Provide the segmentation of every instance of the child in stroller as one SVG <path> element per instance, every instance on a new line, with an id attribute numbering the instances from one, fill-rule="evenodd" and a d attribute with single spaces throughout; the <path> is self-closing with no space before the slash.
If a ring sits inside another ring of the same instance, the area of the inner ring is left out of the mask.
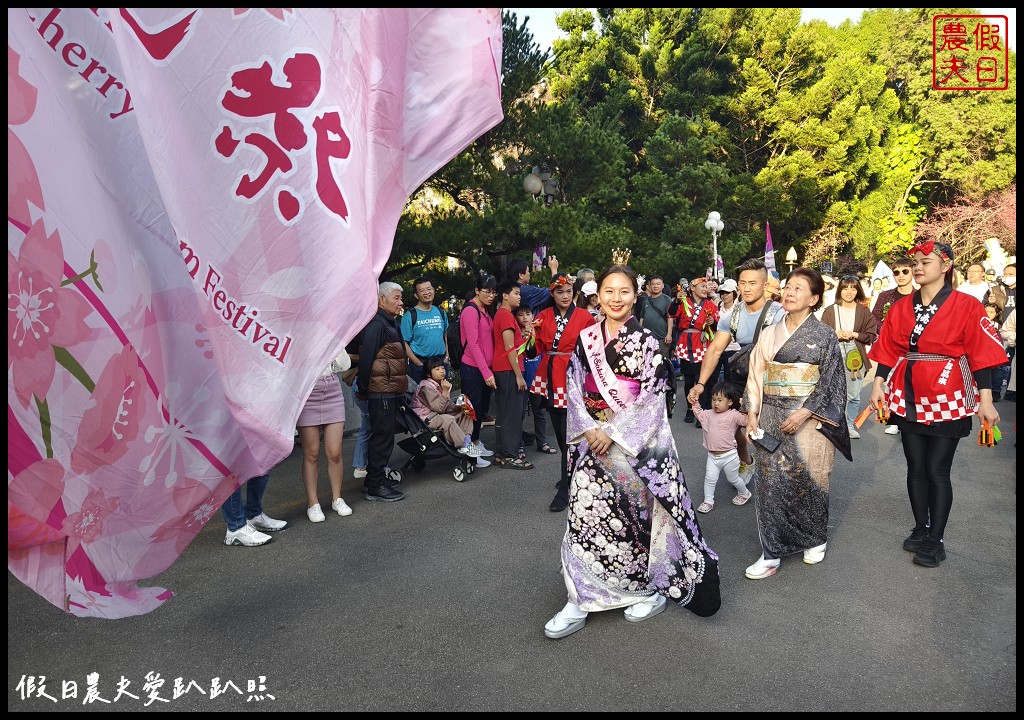
<path id="1" fill-rule="evenodd" d="M 446 369 L 441 358 L 430 358 L 424 364 L 424 378 L 399 408 L 399 423 L 412 437 L 399 441 L 398 445 L 412 456 L 401 470 L 422 469 L 427 459 L 449 456 L 457 458 L 459 462 L 453 472 L 453 477 L 458 481 L 462 481 L 478 467 L 485 467 L 491 464 L 480 456 L 480 452 L 471 441 L 472 417 L 468 415 L 463 405 L 457 404 L 451 399 L 452 384 L 446 379 Z"/>

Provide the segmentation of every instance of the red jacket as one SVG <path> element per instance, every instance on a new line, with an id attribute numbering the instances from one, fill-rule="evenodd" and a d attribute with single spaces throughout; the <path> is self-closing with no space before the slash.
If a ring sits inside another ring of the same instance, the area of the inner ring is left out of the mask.
<path id="1" fill-rule="evenodd" d="M 586 310 L 572 304 L 568 309 L 569 321 L 559 340 L 557 348 L 553 347 L 556 325 L 555 308 L 545 308 L 538 316 L 534 332 L 537 351 L 543 355 L 529 392 L 546 397 L 554 408 L 567 408 L 566 392 L 567 368 L 580 333 L 583 329 L 597 323 L 594 317 Z"/>

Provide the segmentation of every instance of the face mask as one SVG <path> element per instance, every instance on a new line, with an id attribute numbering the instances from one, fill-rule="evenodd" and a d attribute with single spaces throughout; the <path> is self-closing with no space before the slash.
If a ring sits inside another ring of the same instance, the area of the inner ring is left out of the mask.
<path id="1" fill-rule="evenodd" d="M 1016 276 L 1010 276 L 1008 277 L 1003 277 L 1002 282 L 1009 287 L 1014 287 L 1016 280 Z"/>

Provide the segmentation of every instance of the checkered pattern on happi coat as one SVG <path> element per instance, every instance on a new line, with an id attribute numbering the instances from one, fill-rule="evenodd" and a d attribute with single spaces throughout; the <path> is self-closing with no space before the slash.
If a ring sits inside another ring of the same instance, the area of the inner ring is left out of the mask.
<path id="1" fill-rule="evenodd" d="M 529 389 L 531 393 L 539 395 L 548 398 L 548 382 L 538 375 L 535 378 Z M 567 408 L 567 396 L 564 388 L 555 388 L 553 396 L 551 399 L 554 407 L 563 409 Z"/>
<path id="2" fill-rule="evenodd" d="M 696 342 L 692 352 L 693 358 L 689 357 L 690 353 L 685 342 L 680 341 L 675 350 L 674 357 L 686 361 L 697 363 L 701 362 L 706 352 L 706 348 L 698 341 Z"/>
<path id="3" fill-rule="evenodd" d="M 956 420 L 976 414 L 976 407 L 968 407 L 963 390 L 955 390 L 952 395 L 942 394 L 932 397 L 921 397 L 916 400 L 916 421 L 926 424 Z M 906 418 L 906 403 L 902 388 L 895 390 L 887 399 L 888 410 Z"/>

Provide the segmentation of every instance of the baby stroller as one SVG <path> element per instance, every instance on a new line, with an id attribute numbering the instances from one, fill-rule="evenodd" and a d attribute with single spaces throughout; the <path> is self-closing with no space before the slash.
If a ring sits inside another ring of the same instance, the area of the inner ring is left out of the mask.
<path id="1" fill-rule="evenodd" d="M 457 459 L 456 467 L 452 470 L 452 477 L 458 482 L 462 482 L 477 469 L 476 458 L 467 456 L 451 445 L 440 430 L 430 430 L 424 420 L 415 413 L 412 407 L 413 392 L 407 392 L 405 396 L 399 399 L 397 418 L 397 432 L 406 433 L 410 436 L 398 441 L 397 445 L 411 456 L 399 470 L 391 470 L 392 474 L 397 473 L 399 482 L 403 474 L 411 469 L 418 471 L 425 469 L 426 461 L 446 457 Z"/>

